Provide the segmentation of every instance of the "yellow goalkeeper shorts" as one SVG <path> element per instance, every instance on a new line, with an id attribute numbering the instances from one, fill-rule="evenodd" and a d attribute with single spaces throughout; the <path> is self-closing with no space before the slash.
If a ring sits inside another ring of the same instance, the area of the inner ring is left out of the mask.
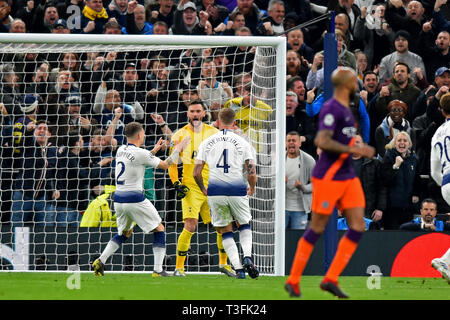
<path id="1" fill-rule="evenodd" d="M 201 216 L 203 223 L 207 224 L 211 222 L 211 218 L 207 198 L 203 193 L 192 188 L 182 200 L 182 212 L 183 222 L 187 218 L 193 218 L 199 220 L 199 215 Z"/>

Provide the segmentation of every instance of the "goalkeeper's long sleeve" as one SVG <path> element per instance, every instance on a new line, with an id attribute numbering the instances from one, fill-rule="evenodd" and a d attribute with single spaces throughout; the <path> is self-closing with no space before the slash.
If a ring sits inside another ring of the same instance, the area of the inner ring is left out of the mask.
<path id="1" fill-rule="evenodd" d="M 178 169 L 177 164 L 173 164 L 169 166 L 168 170 L 169 176 L 172 182 L 172 183 L 176 183 L 174 182 L 179 181 L 178 173 Z"/>

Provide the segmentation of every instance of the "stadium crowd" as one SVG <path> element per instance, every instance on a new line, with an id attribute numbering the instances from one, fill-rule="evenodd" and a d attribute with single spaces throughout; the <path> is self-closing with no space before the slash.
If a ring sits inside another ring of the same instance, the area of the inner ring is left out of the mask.
<path id="1" fill-rule="evenodd" d="M 287 79 L 286 110 L 287 154 L 286 159 L 286 227 L 302 229 L 306 227 L 311 198 L 311 172 L 320 151 L 314 145 L 317 118 L 323 101 L 324 65 L 323 40 L 329 21 L 324 20 L 300 29 L 290 29 L 334 9 L 339 65 L 351 67 L 358 73 L 360 90 L 352 104 L 352 110 L 358 123 L 359 135 L 358 143 L 368 143 L 376 148 L 377 156 L 372 159 L 354 158 L 355 171 L 361 179 L 367 202 L 366 219 L 376 229 L 398 229 L 419 214 L 421 200 L 432 198 L 436 201 L 438 217 L 450 212 L 450 208 L 442 198 L 439 187 L 430 177 L 431 137 L 444 120 L 440 110 L 440 102 L 450 88 L 450 11 L 445 0 L 269 0 L 130 0 L 56 0 L 16 1 L 0 0 L 0 33 L 147 34 L 254 36 L 285 36 L 287 49 L 286 70 Z M 229 107 L 239 111 L 250 106 L 252 64 L 256 51 L 250 47 L 224 47 L 204 50 L 158 49 L 152 51 L 39 53 L 32 50 L 23 54 L 0 54 L 1 222 L 20 225 L 27 221 L 77 225 L 91 200 L 105 192 L 105 186 L 114 184 L 113 166 L 115 151 L 124 141 L 123 128 L 128 122 L 137 121 L 144 125 L 147 136 L 146 145 L 152 147 L 161 136 L 169 140 L 172 133 L 187 124 L 187 106 L 190 100 L 201 99 L 209 112 L 208 122 L 214 123 L 220 108 Z M 170 181 L 164 173 L 150 171 L 147 190 L 158 210 L 168 212 L 176 208 L 165 200 L 176 198 Z M 245 133 L 247 124 L 242 112 L 237 124 Z M 261 120 L 269 119 L 271 108 L 260 102 L 259 110 L 268 107 Z M 167 220 L 178 218 L 165 216 Z"/>

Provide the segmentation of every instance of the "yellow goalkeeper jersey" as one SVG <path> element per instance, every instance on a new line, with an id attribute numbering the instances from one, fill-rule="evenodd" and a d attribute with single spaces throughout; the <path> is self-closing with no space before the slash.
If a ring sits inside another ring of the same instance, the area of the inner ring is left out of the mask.
<path id="1" fill-rule="evenodd" d="M 191 140 L 189 145 L 180 153 L 180 158 L 183 164 L 183 171 L 181 183 L 187 186 L 192 190 L 195 190 L 201 192 L 197 184 L 194 179 L 193 174 L 198 148 L 202 141 L 219 131 L 218 129 L 210 125 L 203 123 L 201 132 L 194 132 L 189 124 L 180 129 L 173 134 L 171 141 L 171 148 L 170 153 L 172 153 L 173 146 L 183 140 L 185 137 L 190 136 Z M 172 183 L 173 183 L 179 180 L 177 165 L 175 163 L 169 167 L 169 173 Z M 206 164 L 202 172 L 203 180 L 205 187 L 208 185 L 209 169 L 208 165 Z"/>
<path id="2" fill-rule="evenodd" d="M 236 123 L 246 134 L 250 128 L 257 130 L 265 128 L 266 122 L 273 111 L 271 107 L 267 104 L 259 100 L 256 101 L 255 106 L 243 106 L 243 97 L 238 97 L 230 100 L 225 103 L 224 108 L 229 108 L 233 109 L 236 113 L 235 120 L 236 118 Z"/>
<path id="3" fill-rule="evenodd" d="M 259 100 L 257 100 L 254 106 L 243 106 L 243 97 L 238 97 L 230 100 L 225 103 L 224 108 L 230 108 L 234 110 L 236 114 L 235 118 L 237 126 L 246 134 L 249 139 L 249 142 L 255 147 L 256 151 L 260 151 L 264 142 L 261 130 L 267 128 L 269 118 L 274 110 L 269 105 Z"/>

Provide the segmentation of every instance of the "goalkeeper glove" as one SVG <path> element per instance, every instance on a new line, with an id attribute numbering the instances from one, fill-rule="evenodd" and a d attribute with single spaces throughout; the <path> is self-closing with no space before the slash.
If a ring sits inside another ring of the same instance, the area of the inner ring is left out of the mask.
<path id="1" fill-rule="evenodd" d="M 177 180 L 174 184 L 174 187 L 177 193 L 176 196 L 178 200 L 179 200 L 185 197 L 187 193 L 190 189 L 187 186 L 183 185 L 178 181 Z"/>

